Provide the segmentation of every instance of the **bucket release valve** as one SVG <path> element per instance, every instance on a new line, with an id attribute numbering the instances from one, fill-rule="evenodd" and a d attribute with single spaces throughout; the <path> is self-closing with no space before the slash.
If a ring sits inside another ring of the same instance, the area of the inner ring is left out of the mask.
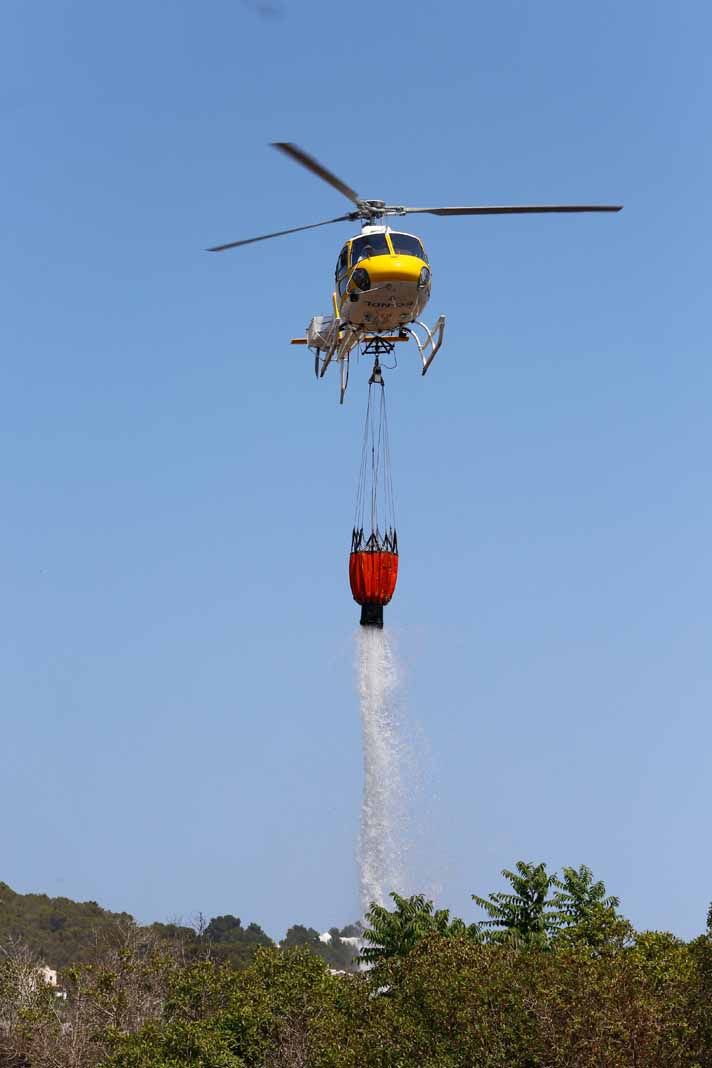
<path id="1" fill-rule="evenodd" d="M 369 380 L 369 385 L 376 384 L 383 386 L 384 384 L 381 371 L 381 368 L 378 356 L 376 355 L 372 374 Z"/>

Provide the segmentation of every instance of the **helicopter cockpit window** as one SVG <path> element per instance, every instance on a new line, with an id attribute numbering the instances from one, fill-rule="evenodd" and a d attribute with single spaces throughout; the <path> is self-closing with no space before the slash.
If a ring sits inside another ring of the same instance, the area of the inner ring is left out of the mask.
<path id="1" fill-rule="evenodd" d="M 389 255 L 390 251 L 386 241 L 385 234 L 381 233 L 377 233 L 359 237 L 353 240 L 351 246 L 351 267 L 353 268 L 360 260 L 374 256 L 381 255 Z"/>
<path id="2" fill-rule="evenodd" d="M 347 269 L 348 265 L 348 246 L 345 246 L 342 250 L 337 263 L 337 267 L 336 271 L 337 277 L 341 276 Z"/>
<path id="3" fill-rule="evenodd" d="M 391 232 L 390 236 L 394 251 L 398 254 L 414 256 L 428 262 L 419 239 L 411 235 Z"/>

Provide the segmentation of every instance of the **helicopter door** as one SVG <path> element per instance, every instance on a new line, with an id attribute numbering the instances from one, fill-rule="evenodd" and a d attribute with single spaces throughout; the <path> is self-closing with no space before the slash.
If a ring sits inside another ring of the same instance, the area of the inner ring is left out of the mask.
<path id="1" fill-rule="evenodd" d="M 337 262 L 336 273 L 336 280 L 339 296 L 343 296 L 348 284 L 348 246 L 344 246 Z"/>

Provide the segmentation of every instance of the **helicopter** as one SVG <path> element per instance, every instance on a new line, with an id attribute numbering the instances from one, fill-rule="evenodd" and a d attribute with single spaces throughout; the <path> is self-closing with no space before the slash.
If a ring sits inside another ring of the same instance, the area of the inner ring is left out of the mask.
<path id="1" fill-rule="evenodd" d="M 384 219 L 412 214 L 447 216 L 604 212 L 619 212 L 623 205 L 525 205 L 501 206 L 411 207 L 387 204 L 381 200 L 364 199 L 317 160 L 294 143 L 273 142 L 272 146 L 340 192 L 355 206 L 354 210 L 332 219 L 210 247 L 207 251 L 220 252 L 257 242 L 340 222 L 361 222 L 361 232 L 344 243 L 337 260 L 331 314 L 315 316 L 310 320 L 304 336 L 292 339 L 292 344 L 305 345 L 313 352 L 315 375 L 322 378 L 333 359 L 340 366 L 340 404 L 344 399 L 348 383 L 350 354 L 357 348 L 363 356 L 393 354 L 396 344 L 413 339 L 418 347 L 424 376 L 442 345 L 446 317 L 441 314 L 431 328 L 420 319 L 431 294 L 431 267 L 420 237 L 387 226 Z"/>

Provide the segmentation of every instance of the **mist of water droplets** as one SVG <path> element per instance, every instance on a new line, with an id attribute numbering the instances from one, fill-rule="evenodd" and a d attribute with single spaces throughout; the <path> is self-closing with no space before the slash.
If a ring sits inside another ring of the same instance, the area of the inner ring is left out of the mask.
<path id="1" fill-rule="evenodd" d="M 398 696 L 399 672 L 391 641 L 387 631 L 374 627 L 360 627 L 357 639 L 357 665 L 363 741 L 364 781 L 359 848 L 360 894 L 362 915 L 372 903 L 389 904 L 390 891 L 404 893 L 406 882 L 406 803 L 404 747 L 401 731 Z"/>

